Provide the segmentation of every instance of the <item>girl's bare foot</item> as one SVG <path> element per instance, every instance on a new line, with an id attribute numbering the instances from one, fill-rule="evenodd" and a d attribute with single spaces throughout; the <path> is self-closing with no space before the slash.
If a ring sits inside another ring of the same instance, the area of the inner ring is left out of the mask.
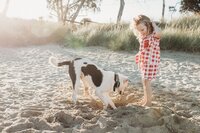
<path id="1" fill-rule="evenodd" d="M 148 106 L 148 107 L 152 106 L 152 103 L 150 102 L 146 102 L 141 105 L 143 106 Z"/>
<path id="2" fill-rule="evenodd" d="M 148 107 L 152 106 L 152 104 L 149 100 L 148 102 L 144 97 L 138 102 L 137 101 L 137 105 L 144 106 L 148 106 Z"/>

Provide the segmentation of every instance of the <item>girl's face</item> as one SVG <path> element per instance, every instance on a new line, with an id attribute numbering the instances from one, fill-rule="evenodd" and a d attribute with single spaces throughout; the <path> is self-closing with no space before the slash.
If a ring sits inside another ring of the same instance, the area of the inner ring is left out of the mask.
<path id="1" fill-rule="evenodd" d="M 148 35 L 148 31 L 147 26 L 146 27 L 143 23 L 139 23 L 141 24 L 138 24 L 136 28 L 138 31 L 140 35 L 140 36 L 144 37 L 144 36 Z"/>

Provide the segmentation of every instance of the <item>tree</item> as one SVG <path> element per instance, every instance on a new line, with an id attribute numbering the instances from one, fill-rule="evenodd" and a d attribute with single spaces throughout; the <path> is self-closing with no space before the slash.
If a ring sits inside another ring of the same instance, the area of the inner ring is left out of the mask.
<path id="1" fill-rule="evenodd" d="M 65 24 L 66 21 L 70 21 L 72 24 L 75 21 L 82 9 L 83 10 L 89 10 L 98 11 L 101 9 L 98 6 L 98 4 L 103 0 L 47 0 L 47 6 L 51 12 L 51 16 L 52 15 L 56 16 L 58 21 L 61 22 L 63 22 Z"/>
<path id="2" fill-rule="evenodd" d="M 6 16 L 7 12 L 9 6 L 10 0 L 6 0 L 6 1 L 2 14 L 4 16 Z"/>
<path id="3" fill-rule="evenodd" d="M 82 0 L 80 4 L 77 6 L 77 10 L 76 11 L 72 16 L 72 17 L 71 21 L 74 22 L 78 15 L 86 0 Z"/>
<path id="4" fill-rule="evenodd" d="M 124 0 L 120 0 L 120 6 L 117 18 L 117 25 L 121 20 L 121 19 L 123 12 L 125 4 Z"/>
<path id="5" fill-rule="evenodd" d="M 165 0 L 163 0 L 162 13 L 161 23 L 162 22 L 164 22 L 164 18 L 165 10 Z"/>
<path id="6" fill-rule="evenodd" d="M 200 0 L 182 0 L 181 3 L 180 12 L 189 12 L 187 11 L 192 12 L 196 14 L 200 15 Z"/>

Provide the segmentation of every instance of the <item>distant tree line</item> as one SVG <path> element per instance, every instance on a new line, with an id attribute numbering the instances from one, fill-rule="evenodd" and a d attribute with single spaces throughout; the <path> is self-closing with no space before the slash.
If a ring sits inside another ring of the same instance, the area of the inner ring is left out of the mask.
<path id="1" fill-rule="evenodd" d="M 101 0 L 47 0 L 48 5 L 49 9 L 53 12 L 56 12 L 57 18 L 58 16 L 58 21 L 62 21 L 65 22 L 66 20 L 71 22 L 73 23 L 79 14 L 80 11 L 83 10 L 89 10 L 100 11 L 100 3 L 103 1 Z M 181 0 L 180 5 L 181 5 L 180 10 L 180 12 L 192 12 L 196 14 L 200 15 L 200 0 Z M 118 0 L 120 1 L 118 13 L 117 18 L 116 24 L 121 22 L 121 20 L 125 6 L 125 0 Z M 162 5 L 162 12 L 161 21 L 164 21 L 165 7 L 165 0 L 163 0 Z"/>
<path id="2" fill-rule="evenodd" d="M 64 25 L 66 21 L 73 23 L 74 23 L 77 17 L 81 15 L 79 14 L 83 11 L 93 10 L 94 11 L 100 11 L 100 5 L 102 1 L 103 0 L 46 0 L 47 2 L 47 6 L 51 13 L 51 15 L 56 17 L 59 22 L 63 22 Z M 181 5 L 180 10 L 180 12 L 184 13 L 185 12 L 191 12 L 195 14 L 200 15 L 200 0 L 181 0 L 180 5 Z M 120 4 L 116 23 L 120 23 L 125 5 L 125 0 L 120 0 Z M 11 0 L 6 0 L 4 8 L 1 13 L 5 17 L 9 6 L 10 1 L 13 1 Z M 164 18 L 165 4 L 165 0 L 163 0 L 162 7 L 162 15 L 161 19 L 163 22 Z"/>

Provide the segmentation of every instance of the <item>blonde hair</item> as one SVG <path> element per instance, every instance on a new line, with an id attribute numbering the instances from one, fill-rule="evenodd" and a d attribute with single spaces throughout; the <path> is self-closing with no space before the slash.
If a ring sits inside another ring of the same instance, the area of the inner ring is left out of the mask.
<path id="1" fill-rule="evenodd" d="M 145 24 L 143 25 L 147 27 L 147 31 L 148 35 L 153 33 L 154 29 L 151 21 L 150 18 L 144 15 L 139 15 L 135 18 L 133 18 L 133 31 L 135 35 L 139 38 L 140 38 L 139 34 L 136 28 L 139 24 Z"/>

